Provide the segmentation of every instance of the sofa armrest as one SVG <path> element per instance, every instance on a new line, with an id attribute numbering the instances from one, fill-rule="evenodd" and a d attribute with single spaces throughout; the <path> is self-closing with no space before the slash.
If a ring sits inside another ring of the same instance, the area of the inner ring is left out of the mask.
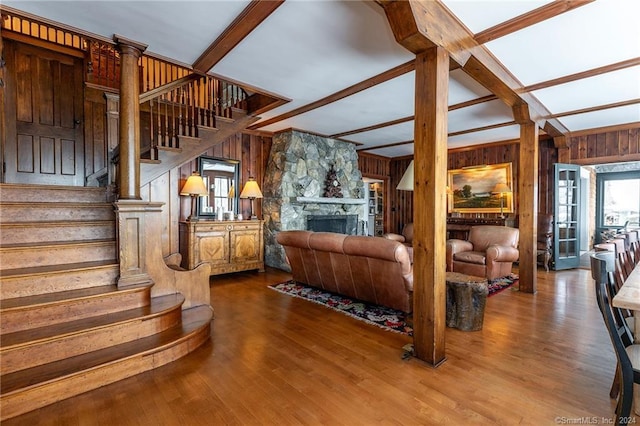
<path id="1" fill-rule="evenodd" d="M 454 254 L 464 251 L 469 251 L 473 250 L 473 245 L 469 242 L 464 240 L 456 239 L 450 239 L 446 241 L 446 271 L 453 271 L 453 260 Z"/>
<path id="2" fill-rule="evenodd" d="M 381 237 L 388 239 L 401 242 L 402 243 L 406 242 L 405 241 L 405 237 L 403 235 L 392 233 L 386 233 Z"/>
<path id="3" fill-rule="evenodd" d="M 519 256 L 519 251 L 517 248 L 509 246 L 493 245 L 488 247 L 486 253 L 486 259 L 488 264 L 490 261 L 497 262 L 514 262 L 518 260 Z"/>
<path id="4" fill-rule="evenodd" d="M 473 244 L 469 241 L 457 239 L 450 239 L 446 241 L 446 246 L 447 252 L 451 252 L 453 254 L 465 251 L 473 251 Z"/>

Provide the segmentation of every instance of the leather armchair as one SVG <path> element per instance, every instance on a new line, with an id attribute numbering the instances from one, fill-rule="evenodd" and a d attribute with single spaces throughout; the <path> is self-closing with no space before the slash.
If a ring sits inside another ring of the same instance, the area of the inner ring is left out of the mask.
<path id="1" fill-rule="evenodd" d="M 447 240 L 446 247 L 446 253 L 447 271 L 463 273 L 469 275 L 483 277 L 492 280 L 502 277 L 508 276 L 511 272 L 513 262 L 517 261 L 519 257 L 518 245 L 519 241 L 519 229 L 501 226 L 481 225 L 471 227 L 467 240 L 453 239 Z"/>
<path id="2" fill-rule="evenodd" d="M 383 235 L 383 237 L 389 239 L 400 242 L 410 247 L 412 246 L 413 236 L 413 223 L 408 223 L 403 226 L 402 234 L 391 233 L 387 233 Z"/>

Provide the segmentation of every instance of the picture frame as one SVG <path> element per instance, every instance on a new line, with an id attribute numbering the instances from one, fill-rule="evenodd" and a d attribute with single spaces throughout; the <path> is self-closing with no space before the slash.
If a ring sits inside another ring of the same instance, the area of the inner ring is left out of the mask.
<path id="1" fill-rule="evenodd" d="M 448 184 L 450 191 L 448 198 L 448 213 L 498 213 L 502 216 L 506 213 L 514 213 L 512 171 L 512 163 L 503 163 L 499 164 L 468 167 L 448 171 Z M 500 189 L 505 190 L 511 190 L 508 192 L 495 192 Z M 503 184 L 507 187 L 495 187 L 499 184 Z"/>

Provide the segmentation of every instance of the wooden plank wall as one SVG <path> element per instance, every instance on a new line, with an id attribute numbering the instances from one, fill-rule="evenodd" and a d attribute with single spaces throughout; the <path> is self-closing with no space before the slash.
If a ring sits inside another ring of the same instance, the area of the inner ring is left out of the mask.
<path id="1" fill-rule="evenodd" d="M 239 133 L 228 138 L 201 155 L 209 156 L 218 158 L 240 160 L 240 178 L 241 186 L 237 191 L 241 191 L 249 177 L 254 177 L 262 189 L 263 185 L 263 178 L 271 148 L 272 138 L 269 136 L 264 136 L 256 134 Z M 180 179 L 180 185 L 182 186 L 192 171 L 197 170 L 197 158 L 181 166 L 179 171 Z M 240 212 L 244 215 L 248 217 L 250 210 L 250 200 L 240 200 Z M 257 198 L 254 203 L 254 208 L 256 212 L 260 212 L 262 207 L 261 200 Z"/>
<path id="2" fill-rule="evenodd" d="M 640 161 L 640 124 L 635 123 L 629 126 L 624 126 L 621 128 L 612 128 L 593 131 L 591 133 L 575 134 L 568 139 L 569 148 L 560 150 L 560 161 L 575 164 L 586 165 L 605 164 L 617 162 Z"/>
<path id="3" fill-rule="evenodd" d="M 395 189 L 410 161 L 410 157 L 391 159 L 359 153 L 359 164 L 364 177 L 376 177 L 372 174 L 367 173 L 373 170 L 382 170 L 387 166 L 389 171 L 388 199 L 389 217 L 387 232 L 400 232 L 405 224 L 413 221 L 413 194 L 409 191 L 399 191 Z M 514 195 L 516 202 L 516 214 L 517 212 L 517 200 L 519 153 L 519 144 L 515 142 L 504 144 L 493 144 L 448 151 L 448 170 L 484 164 L 488 165 L 508 162 L 512 162 Z M 539 212 L 546 213 L 551 213 L 553 208 L 553 164 L 558 161 L 558 155 L 552 140 L 542 140 L 540 144 L 539 163 Z M 388 166 L 380 165 L 381 159 L 389 162 Z M 486 217 L 496 217 L 498 214 L 487 214 Z"/>

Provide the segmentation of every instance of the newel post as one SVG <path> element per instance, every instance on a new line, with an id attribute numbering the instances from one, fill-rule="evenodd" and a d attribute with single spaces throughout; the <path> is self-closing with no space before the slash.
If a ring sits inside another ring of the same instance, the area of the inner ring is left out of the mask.
<path id="1" fill-rule="evenodd" d="M 147 270 L 146 257 L 147 246 L 145 229 L 148 202 L 141 199 L 140 194 L 140 119 L 139 96 L 138 60 L 146 48 L 145 45 L 114 35 L 120 55 L 120 88 L 118 121 L 119 137 L 119 156 L 117 177 L 118 183 L 118 200 L 115 204 L 117 221 L 118 249 L 120 272 L 118 287 L 124 287 L 153 282 Z"/>
<path id="2" fill-rule="evenodd" d="M 119 199 L 141 199 L 140 194 L 140 123 L 139 88 L 138 60 L 147 46 L 124 38 L 118 35 L 114 35 L 120 55 L 120 82 L 119 143 L 120 149 L 118 182 Z"/>

